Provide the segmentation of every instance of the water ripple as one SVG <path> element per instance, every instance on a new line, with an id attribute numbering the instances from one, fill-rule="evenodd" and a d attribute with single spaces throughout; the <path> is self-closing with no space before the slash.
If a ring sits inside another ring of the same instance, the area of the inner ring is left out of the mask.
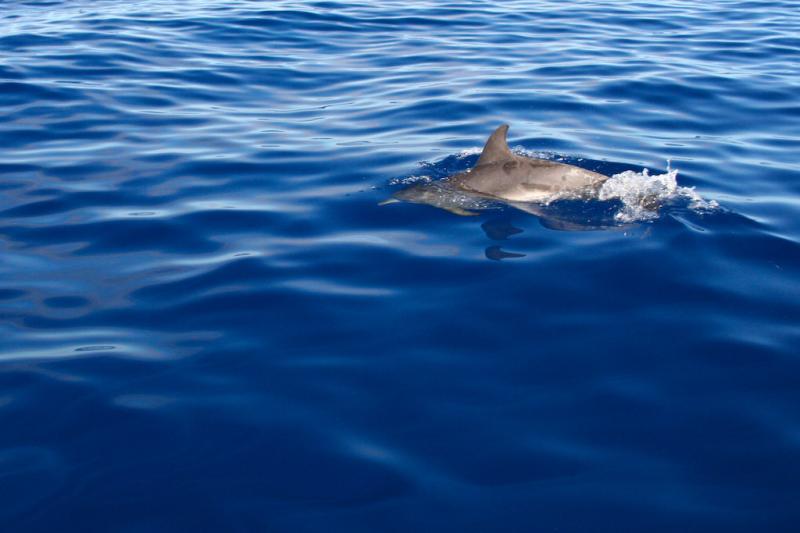
<path id="1" fill-rule="evenodd" d="M 510 530 L 619 531 L 793 531 L 800 519 L 795 501 L 800 427 L 797 410 L 800 243 L 799 15 L 795 1 L 704 2 L 430 2 L 253 1 L 237 3 L 28 0 L 3 4 L 0 14 L 0 424 L 0 521 L 10 530 L 221 531 L 481 531 Z M 513 149 L 618 176 L 606 201 L 553 204 L 541 217 L 484 202 L 480 217 L 463 218 L 419 204 L 377 205 L 399 186 L 440 179 L 473 165 L 489 131 L 510 122 Z M 656 184 L 665 186 L 659 211 L 629 212 L 631 194 Z M 579 232 L 561 219 L 565 213 L 599 229 Z"/>

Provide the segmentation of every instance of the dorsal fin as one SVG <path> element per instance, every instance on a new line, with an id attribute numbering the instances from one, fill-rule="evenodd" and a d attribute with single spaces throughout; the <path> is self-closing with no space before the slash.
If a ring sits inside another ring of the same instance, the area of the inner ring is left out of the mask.
<path id="1" fill-rule="evenodd" d="M 514 158 L 510 150 L 507 144 L 507 133 L 509 128 L 508 124 L 503 124 L 494 131 L 488 139 L 478 160 L 476 166 L 504 161 Z"/>

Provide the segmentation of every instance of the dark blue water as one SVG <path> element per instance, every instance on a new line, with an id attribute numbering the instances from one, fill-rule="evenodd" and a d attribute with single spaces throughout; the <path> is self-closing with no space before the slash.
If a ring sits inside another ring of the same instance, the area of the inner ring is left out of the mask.
<path id="1" fill-rule="evenodd" d="M 12 532 L 334 531 L 795 532 L 800 523 L 800 8 L 795 1 L 410 3 L 152 1 L 0 2 L 0 530 Z M 515 149 L 612 172 L 677 169 L 680 187 L 694 187 L 704 209 L 675 194 L 649 219 L 621 220 L 619 201 L 550 207 L 605 220 L 598 231 L 578 231 L 500 204 L 468 218 L 416 204 L 376 205 L 403 184 L 470 168 L 488 133 L 507 121 Z"/>

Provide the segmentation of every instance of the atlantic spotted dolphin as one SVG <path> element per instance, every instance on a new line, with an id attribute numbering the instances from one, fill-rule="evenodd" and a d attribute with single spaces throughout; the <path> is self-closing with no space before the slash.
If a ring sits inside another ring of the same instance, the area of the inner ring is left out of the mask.
<path id="1" fill-rule="evenodd" d="M 460 215 L 473 215 L 478 214 L 465 209 L 459 195 L 464 194 L 502 201 L 537 216 L 542 214 L 536 204 L 546 203 L 554 198 L 594 198 L 607 176 L 568 164 L 514 154 L 509 148 L 507 142 L 508 124 L 503 124 L 496 129 L 488 139 L 477 162 L 473 168 L 440 181 L 415 185 L 394 194 L 394 199 L 383 202 L 404 201 L 432 205 Z"/>

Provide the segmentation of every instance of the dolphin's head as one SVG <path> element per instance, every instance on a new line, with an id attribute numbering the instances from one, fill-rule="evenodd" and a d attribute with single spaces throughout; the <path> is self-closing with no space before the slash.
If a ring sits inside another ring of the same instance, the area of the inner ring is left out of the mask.
<path id="1" fill-rule="evenodd" d="M 483 207 L 479 201 L 460 190 L 446 179 L 416 184 L 395 192 L 390 199 L 383 201 L 380 205 L 398 202 L 405 202 L 428 205 L 440 208 L 462 216 L 469 216 L 477 214 L 469 209 L 479 209 Z"/>
<path id="2" fill-rule="evenodd" d="M 397 200 L 414 203 L 436 205 L 441 198 L 441 194 L 436 192 L 438 190 L 429 183 L 420 183 L 395 192 L 392 196 Z"/>
<path id="3" fill-rule="evenodd" d="M 378 205 L 384 205 L 401 202 L 405 202 L 427 204 L 433 203 L 435 200 L 434 194 L 430 189 L 430 184 L 425 183 L 411 186 L 393 193 L 390 198 L 380 202 Z"/>

